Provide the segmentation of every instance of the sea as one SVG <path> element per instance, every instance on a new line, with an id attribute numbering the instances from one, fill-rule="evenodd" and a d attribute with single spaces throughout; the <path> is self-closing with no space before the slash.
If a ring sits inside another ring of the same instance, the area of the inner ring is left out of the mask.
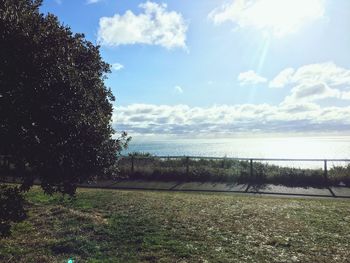
<path id="1" fill-rule="evenodd" d="M 139 152 L 148 153 L 158 156 L 174 156 L 225 157 L 248 158 L 274 158 L 297 159 L 350 159 L 350 136 L 309 136 L 305 137 L 250 137 L 230 138 L 188 139 L 166 139 L 158 140 L 139 137 L 133 138 L 125 154 L 132 152 Z M 315 166 L 314 164 L 308 163 L 308 166 Z M 324 164 L 317 163 L 320 167 Z"/>

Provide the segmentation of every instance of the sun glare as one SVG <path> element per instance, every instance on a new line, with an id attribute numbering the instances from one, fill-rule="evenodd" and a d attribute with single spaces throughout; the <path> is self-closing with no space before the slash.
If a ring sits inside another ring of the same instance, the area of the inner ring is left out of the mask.
<path id="1" fill-rule="evenodd" d="M 256 27 L 260 29 L 272 31 L 273 35 L 280 37 L 292 32 L 299 30 L 303 26 L 323 16 L 324 14 L 324 0 L 260 0 L 256 2 L 251 2 L 250 5 L 246 7 L 245 14 L 241 18 L 241 22 L 245 25 Z"/>

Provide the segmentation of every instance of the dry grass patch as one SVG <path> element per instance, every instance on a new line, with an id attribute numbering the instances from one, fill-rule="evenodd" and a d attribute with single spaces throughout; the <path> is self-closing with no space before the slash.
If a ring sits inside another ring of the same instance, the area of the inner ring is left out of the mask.
<path id="1" fill-rule="evenodd" d="M 70 257 L 86 262 L 346 262 L 350 256 L 350 201 L 337 200 L 283 199 L 222 194 L 178 193 L 135 191 L 96 190 L 79 190 L 76 200 L 72 200 L 56 196 L 49 198 L 36 189 L 28 194 L 30 217 L 26 222 L 16 225 L 12 237 L 0 241 L 0 261 L 14 259 L 18 262 L 31 262 L 31 258 L 36 259 L 41 258 L 40 262 L 62 262 Z"/>

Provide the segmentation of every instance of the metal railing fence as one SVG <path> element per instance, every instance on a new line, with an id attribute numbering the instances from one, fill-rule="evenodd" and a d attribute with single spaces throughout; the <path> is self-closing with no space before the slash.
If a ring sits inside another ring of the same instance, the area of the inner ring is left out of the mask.
<path id="1" fill-rule="evenodd" d="M 350 159 L 324 159 L 310 158 L 306 159 L 302 158 L 246 158 L 224 157 L 181 156 L 152 156 L 133 155 L 129 156 L 121 156 L 119 163 L 120 173 L 131 178 L 140 179 L 184 180 L 215 181 L 242 181 L 246 180 L 255 181 L 277 182 L 288 185 L 288 181 L 292 184 L 301 185 L 309 183 L 315 184 L 341 184 L 350 185 Z"/>

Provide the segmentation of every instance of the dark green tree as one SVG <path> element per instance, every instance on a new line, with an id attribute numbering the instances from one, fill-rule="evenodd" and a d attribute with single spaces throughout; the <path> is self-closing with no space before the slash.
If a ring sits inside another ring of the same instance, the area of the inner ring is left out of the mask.
<path id="1" fill-rule="evenodd" d="M 35 179 L 39 179 L 42 187 L 46 193 L 60 192 L 73 195 L 78 184 L 100 176 L 114 175 L 118 156 L 129 140 L 125 132 L 117 139 L 111 124 L 114 96 L 104 83 L 106 76 L 110 71 L 110 66 L 102 60 L 99 47 L 86 40 L 83 34 L 73 34 L 70 28 L 60 23 L 57 17 L 51 14 L 43 15 L 39 10 L 42 0 L 0 0 L 0 155 L 7 155 L 15 166 L 15 170 L 22 183 L 21 190 L 27 190 L 32 186 Z"/>

